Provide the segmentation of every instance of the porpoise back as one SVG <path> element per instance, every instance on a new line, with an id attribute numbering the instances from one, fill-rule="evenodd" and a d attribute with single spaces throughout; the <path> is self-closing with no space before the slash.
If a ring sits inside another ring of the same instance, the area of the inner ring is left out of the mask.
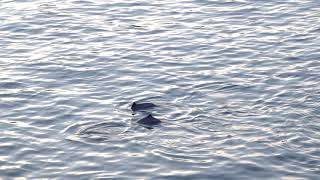
<path id="1" fill-rule="evenodd" d="M 143 103 L 137 104 L 139 103 L 134 102 L 131 107 L 132 112 L 133 111 L 137 111 L 149 109 L 156 107 L 156 105 L 152 103 Z"/>
<path id="2" fill-rule="evenodd" d="M 147 125 L 150 126 L 160 124 L 161 122 L 159 119 L 155 118 L 150 114 L 149 115 L 145 117 L 138 121 L 139 124 Z"/>

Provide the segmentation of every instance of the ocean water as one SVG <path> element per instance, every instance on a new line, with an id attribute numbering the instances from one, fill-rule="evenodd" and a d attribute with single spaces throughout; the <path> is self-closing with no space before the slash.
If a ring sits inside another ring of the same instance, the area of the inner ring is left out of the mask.
<path id="1" fill-rule="evenodd" d="M 262 1 L 258 0 L 158 0 L 154 1 L 140 0 L 125 1 L 121 0 L 1 0 L 0 5 L 0 179 L 196 179 L 320 179 L 320 2 L 315 0 Z M 155 103 L 156 108 L 132 115 L 130 107 L 134 101 Z M 150 113 L 163 122 L 149 129 L 136 122 Z"/>

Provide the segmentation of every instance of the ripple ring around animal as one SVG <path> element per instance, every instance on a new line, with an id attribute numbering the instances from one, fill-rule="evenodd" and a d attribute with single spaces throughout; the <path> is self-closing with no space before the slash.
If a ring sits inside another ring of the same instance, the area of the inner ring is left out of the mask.
<path id="1" fill-rule="evenodd" d="M 147 125 L 150 126 L 160 124 L 161 122 L 160 120 L 154 117 L 150 114 L 149 115 L 145 117 L 138 121 L 139 124 Z"/>
<path id="2" fill-rule="evenodd" d="M 143 103 L 137 104 L 139 103 L 134 102 L 131 107 L 131 110 L 134 111 L 138 111 L 142 110 L 149 109 L 156 107 L 156 105 L 152 103 Z"/>

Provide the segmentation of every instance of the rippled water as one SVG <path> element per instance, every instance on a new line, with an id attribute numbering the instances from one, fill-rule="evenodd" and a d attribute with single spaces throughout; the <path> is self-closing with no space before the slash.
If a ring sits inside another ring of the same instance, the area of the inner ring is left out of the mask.
<path id="1" fill-rule="evenodd" d="M 160 1 L 88 0 L 69 0 L 65 1 L 49 0 L 1 0 L 0 8 L 0 177 L 7 179 L 22 177 L 29 179 L 53 178 L 64 179 L 261 179 L 320 179 L 320 10 L 319 1 L 299 0 L 281 1 L 235 0 L 226 1 L 210 0 L 164 0 Z M 158 107 L 148 111 L 163 122 L 149 130 L 136 122 L 147 113 L 139 113 L 133 116 L 129 106 L 135 101 L 156 103 Z"/>

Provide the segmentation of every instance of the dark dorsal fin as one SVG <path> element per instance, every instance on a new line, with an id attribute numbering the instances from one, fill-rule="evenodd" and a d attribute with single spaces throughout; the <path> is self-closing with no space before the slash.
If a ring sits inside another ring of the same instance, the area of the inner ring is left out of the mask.
<path id="1" fill-rule="evenodd" d="M 149 115 L 139 120 L 138 123 L 141 124 L 150 126 L 160 124 L 161 122 L 160 120 L 154 117 L 150 114 Z"/>
<path id="2" fill-rule="evenodd" d="M 156 105 L 152 103 L 141 103 L 139 104 L 135 102 L 133 102 L 131 108 L 132 111 L 139 111 L 149 109 L 156 107 Z"/>

